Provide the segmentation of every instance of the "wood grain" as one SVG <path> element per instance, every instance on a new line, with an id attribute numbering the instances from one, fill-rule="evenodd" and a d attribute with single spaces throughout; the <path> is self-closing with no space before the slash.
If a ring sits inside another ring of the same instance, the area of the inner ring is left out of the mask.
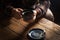
<path id="1" fill-rule="evenodd" d="M 60 26 L 49 20 L 45 18 L 43 18 L 36 23 L 31 26 L 26 26 L 30 24 L 29 23 L 24 21 L 22 20 L 24 19 L 19 19 L 19 20 L 13 17 L 14 18 L 11 18 L 9 22 L 11 23 L 6 27 L 2 28 L 0 28 L 0 40 L 11 40 L 15 39 L 19 37 L 19 39 L 22 40 L 30 40 L 27 38 L 27 34 L 31 29 L 38 28 L 44 30 L 46 34 L 46 36 L 45 40 L 60 40 Z M 19 35 L 21 34 L 22 36 Z M 27 29 L 27 27 L 28 27 L 28 28 Z M 21 39 L 20 38 L 21 37 Z"/>
<path id="2" fill-rule="evenodd" d="M 44 18 L 42 18 L 39 22 L 34 25 L 24 34 L 27 34 L 23 37 L 25 37 L 25 40 L 30 40 L 26 38 L 26 36 L 29 31 L 30 30 L 36 28 L 38 28 L 44 30 L 46 34 L 46 36 L 45 40 L 60 40 L 60 26 L 51 21 L 48 20 Z M 23 38 L 23 40 L 24 40 L 24 39 Z"/>

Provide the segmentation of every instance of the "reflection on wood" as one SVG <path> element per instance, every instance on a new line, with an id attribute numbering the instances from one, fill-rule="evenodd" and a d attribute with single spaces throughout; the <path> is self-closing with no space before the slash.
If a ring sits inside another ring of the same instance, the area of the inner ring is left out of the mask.
<path id="1" fill-rule="evenodd" d="M 5 21 L 2 23 L 2 26 L 0 26 L 0 27 L 3 27 L 3 28 L 0 28 L 0 40 L 12 40 L 19 36 L 19 35 L 24 29 L 26 25 L 28 25 L 28 23 L 27 22 L 23 21 L 23 19 L 20 19 L 19 20 L 13 17 L 10 20 Z M 6 24 L 8 25 L 6 27 L 3 27 Z M 7 24 L 7 21 L 9 21 L 8 24 Z M 9 24 L 9 25 L 8 24 Z"/>
<path id="2" fill-rule="evenodd" d="M 28 31 L 35 28 L 39 28 L 44 30 L 46 34 L 46 36 L 45 40 L 60 40 L 60 26 L 56 24 L 55 23 L 48 20 L 44 18 L 43 17 L 40 21 L 33 25 L 28 29 L 25 31 L 26 27 L 30 27 L 28 26 L 26 25 L 30 24 L 21 20 L 23 19 L 19 20 L 18 20 L 14 18 L 13 17 L 10 21 L 10 23 L 7 27 L 1 28 L 0 29 L 0 40 L 10 40 L 14 39 L 20 35 L 18 34 L 22 34 L 20 33 L 24 32 L 23 35 L 22 39 L 19 40 L 29 40 L 27 37 L 27 35 Z M 13 31 L 12 32 L 12 30 L 13 30 Z M 15 32 L 16 32 L 16 33 L 15 34 Z"/>
<path id="3" fill-rule="evenodd" d="M 39 22 L 32 26 L 26 33 L 30 30 L 35 28 L 39 28 L 44 30 L 46 34 L 46 36 L 45 40 L 60 40 L 60 26 L 44 18 L 42 18 Z M 25 37 L 25 40 L 29 40 L 26 38 L 26 34 L 24 37 Z"/>

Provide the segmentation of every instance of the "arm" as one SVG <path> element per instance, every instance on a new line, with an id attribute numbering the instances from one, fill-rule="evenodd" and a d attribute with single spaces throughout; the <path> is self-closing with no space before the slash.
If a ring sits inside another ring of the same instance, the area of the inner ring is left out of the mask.
<path id="1" fill-rule="evenodd" d="M 41 17 L 41 14 L 42 14 L 42 16 L 52 21 L 54 21 L 54 17 L 50 9 L 49 10 L 50 5 L 50 1 L 48 0 L 44 1 L 40 1 L 40 0 L 38 1 L 40 2 L 32 7 L 35 7 L 35 11 L 40 14 Z M 45 12 L 43 13 L 41 13 L 41 9 L 42 9 L 42 12 Z"/>
<path id="2" fill-rule="evenodd" d="M 49 9 L 48 8 L 45 16 L 45 18 L 46 18 L 52 21 L 54 21 L 54 16 L 51 10 Z"/>

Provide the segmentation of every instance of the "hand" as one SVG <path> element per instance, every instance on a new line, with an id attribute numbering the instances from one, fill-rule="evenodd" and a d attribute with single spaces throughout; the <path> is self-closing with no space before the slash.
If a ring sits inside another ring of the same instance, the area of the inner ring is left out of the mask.
<path id="1" fill-rule="evenodd" d="M 17 19 L 19 19 L 23 16 L 21 14 L 23 10 L 24 9 L 18 8 L 13 8 L 12 11 L 13 16 Z"/>

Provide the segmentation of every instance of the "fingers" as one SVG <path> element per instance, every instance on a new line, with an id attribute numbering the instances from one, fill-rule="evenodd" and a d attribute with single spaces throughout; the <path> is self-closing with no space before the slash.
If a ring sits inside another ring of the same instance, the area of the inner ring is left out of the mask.
<path id="1" fill-rule="evenodd" d="M 21 17 L 21 14 L 23 10 L 24 9 L 18 8 L 13 8 L 12 11 L 13 16 L 18 19 L 22 18 Z"/>

